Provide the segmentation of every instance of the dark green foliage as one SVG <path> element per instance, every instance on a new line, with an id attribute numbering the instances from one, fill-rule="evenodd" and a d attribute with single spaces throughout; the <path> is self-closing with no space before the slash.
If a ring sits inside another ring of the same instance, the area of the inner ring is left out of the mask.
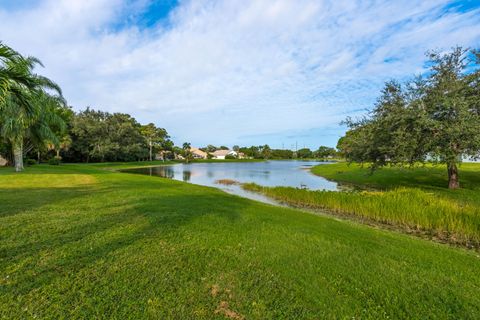
<path id="1" fill-rule="evenodd" d="M 314 157 L 317 158 L 324 159 L 337 156 L 337 151 L 333 148 L 324 146 L 320 146 L 318 150 L 314 152 Z"/>
<path id="2" fill-rule="evenodd" d="M 37 164 L 37 161 L 34 159 L 30 159 L 30 158 L 26 160 L 26 164 L 29 166 L 31 166 Z"/>
<path id="3" fill-rule="evenodd" d="M 48 163 L 50 165 L 60 165 L 61 161 L 62 160 L 58 157 L 54 157 L 50 159 L 49 158 Z"/>
<path id="4" fill-rule="evenodd" d="M 262 146 L 258 146 L 244 147 L 238 148 L 239 152 L 244 153 L 247 157 L 255 159 L 292 159 L 296 158 L 303 159 L 316 158 L 321 159 L 325 159 L 329 157 L 335 157 L 337 154 L 336 150 L 333 148 L 322 146 L 315 152 L 308 148 L 304 148 L 300 149 L 295 153 L 294 151 L 287 149 L 272 149 L 267 145 Z"/>
<path id="5" fill-rule="evenodd" d="M 272 149 L 271 152 L 271 158 L 274 159 L 293 159 L 294 157 L 294 153 L 292 150 L 284 149 Z"/>
<path id="6" fill-rule="evenodd" d="M 180 153 L 184 158 L 186 163 L 188 163 L 193 160 L 193 155 L 191 151 L 191 143 L 185 142 L 184 144 L 183 142 L 181 153 Z"/>
<path id="7" fill-rule="evenodd" d="M 172 148 L 172 144 L 165 129 L 157 128 L 152 124 L 141 126 L 134 118 L 127 114 L 117 113 L 112 114 L 87 108 L 86 110 L 74 115 L 71 128 L 72 145 L 65 157 L 70 161 L 100 162 L 107 161 L 135 161 L 150 158 L 151 155 L 161 150 L 168 150 Z"/>
<path id="8" fill-rule="evenodd" d="M 141 126 L 140 131 L 144 138 L 146 139 L 149 150 L 149 159 L 151 162 L 154 158 L 154 154 L 162 150 L 170 150 L 173 145 L 170 140 L 166 130 L 162 128 L 157 128 L 153 123 L 149 123 L 149 124 Z"/>
<path id="9" fill-rule="evenodd" d="M 424 78 L 419 77 L 403 85 L 395 81 L 387 82 L 378 101 L 369 117 L 358 121 L 346 120 L 351 130 L 339 141 L 338 148 L 346 156 L 349 161 L 370 163 L 372 169 L 387 165 L 413 165 L 419 162 L 433 161 L 447 164 L 450 189 L 459 188 L 457 164 L 466 156 L 476 158 L 480 157 L 480 61 L 477 51 L 469 52 L 461 48 L 456 48 L 448 54 L 432 53 L 428 54 L 430 69 Z"/>
<path id="10" fill-rule="evenodd" d="M 313 158 L 314 154 L 309 148 L 301 148 L 303 149 L 299 149 L 296 154 L 297 154 L 297 158 L 304 159 L 309 158 Z"/>
<path id="11" fill-rule="evenodd" d="M 237 159 L 237 157 L 233 155 L 229 154 L 225 156 L 225 159 L 230 160 Z"/>

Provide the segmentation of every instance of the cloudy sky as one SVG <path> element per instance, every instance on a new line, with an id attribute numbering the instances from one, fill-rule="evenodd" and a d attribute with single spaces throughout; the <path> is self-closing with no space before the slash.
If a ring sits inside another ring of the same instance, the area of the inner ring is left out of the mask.
<path id="1" fill-rule="evenodd" d="M 33 55 L 41 59 L 46 67 L 41 72 L 59 82 L 70 105 L 79 111 L 87 106 L 109 111 L 130 113 L 142 123 L 152 122 L 167 129 L 176 143 L 188 141 L 195 145 L 269 144 L 276 148 L 294 146 L 317 148 L 320 144 L 333 146 L 346 129 L 338 124 L 348 115 L 357 116 L 372 106 L 384 81 L 394 78 L 403 79 L 422 72 L 424 65 L 424 52 L 429 49 L 444 50 L 456 45 L 480 48 L 480 1 L 413 0 L 409 1 L 319 0 L 198 0 L 186 1 L 162 0 L 0 0 L 0 40 L 24 54 Z"/>

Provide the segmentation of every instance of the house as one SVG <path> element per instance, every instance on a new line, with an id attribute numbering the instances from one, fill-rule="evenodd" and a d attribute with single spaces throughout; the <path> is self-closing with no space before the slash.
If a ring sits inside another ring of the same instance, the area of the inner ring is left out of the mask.
<path id="1" fill-rule="evenodd" d="M 192 153 L 193 158 L 198 159 L 207 159 L 208 154 L 205 152 L 197 148 L 190 148 L 190 152 Z"/>
<path id="2" fill-rule="evenodd" d="M 160 160 L 165 161 L 165 160 L 174 158 L 174 156 L 171 151 L 167 151 L 163 150 L 161 151 L 159 151 L 155 156 L 155 160 Z"/>
<path id="3" fill-rule="evenodd" d="M 213 159 L 225 159 L 227 155 L 237 157 L 238 155 L 239 154 L 235 151 L 231 150 L 218 150 L 212 153 Z"/>
<path id="4" fill-rule="evenodd" d="M 0 166 L 6 166 L 8 163 L 8 161 L 0 155 Z"/>

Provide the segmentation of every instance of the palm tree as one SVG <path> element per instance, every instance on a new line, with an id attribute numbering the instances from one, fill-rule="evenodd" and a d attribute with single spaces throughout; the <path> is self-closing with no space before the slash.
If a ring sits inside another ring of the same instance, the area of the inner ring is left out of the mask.
<path id="1" fill-rule="evenodd" d="M 189 163 L 189 161 L 191 157 L 191 153 L 190 148 L 191 150 L 191 144 L 187 142 L 183 143 L 183 151 L 186 163 Z"/>
<path id="2" fill-rule="evenodd" d="M 59 138 L 57 142 L 57 143 L 50 141 L 47 144 L 47 149 L 50 150 L 54 150 L 56 154 L 56 158 L 60 160 L 61 160 L 60 152 L 61 150 L 68 151 L 72 143 L 72 139 L 71 139 L 70 135 L 66 134 L 65 135 Z"/>
<path id="3" fill-rule="evenodd" d="M 34 73 L 33 69 L 38 65 L 43 66 L 37 58 L 31 57 L 23 57 L 7 46 L 0 42 L 0 83 L 1 87 L 0 96 L 0 133 L 12 146 L 16 171 L 23 171 L 24 139 L 30 136 L 34 139 L 41 140 L 48 138 L 55 141 L 56 137 L 51 126 L 56 125 L 62 125 L 54 113 L 54 106 L 64 102 L 59 86 L 47 78 Z"/>
<path id="4" fill-rule="evenodd" d="M 0 109 L 4 105 L 6 101 L 6 97 L 10 90 L 11 81 L 15 81 L 25 83 L 26 79 L 22 79 L 22 77 L 18 76 L 15 69 L 9 68 L 8 69 L 7 64 L 14 63 L 22 59 L 22 56 L 15 51 L 9 47 L 0 42 L 0 103 Z"/>

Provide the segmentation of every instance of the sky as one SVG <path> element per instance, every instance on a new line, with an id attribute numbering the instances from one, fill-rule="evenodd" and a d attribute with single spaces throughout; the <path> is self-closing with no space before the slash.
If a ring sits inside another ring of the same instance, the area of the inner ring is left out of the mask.
<path id="1" fill-rule="evenodd" d="M 424 71 L 426 50 L 447 50 L 457 45 L 480 49 L 480 1 L 412 0 L 367 1 L 337 0 L 208 0 L 0 0 L 0 40 L 23 54 L 37 56 L 46 67 L 38 72 L 60 84 L 69 104 L 77 111 L 90 107 L 106 111 L 128 113 L 144 124 L 151 122 L 167 129 L 175 143 L 189 142 L 194 146 L 216 145 L 243 146 L 268 144 L 273 148 L 317 148 L 321 145 L 334 146 L 347 129 L 339 123 L 348 116 L 359 117 L 373 107 L 384 82 L 393 79 L 405 80 Z"/>

